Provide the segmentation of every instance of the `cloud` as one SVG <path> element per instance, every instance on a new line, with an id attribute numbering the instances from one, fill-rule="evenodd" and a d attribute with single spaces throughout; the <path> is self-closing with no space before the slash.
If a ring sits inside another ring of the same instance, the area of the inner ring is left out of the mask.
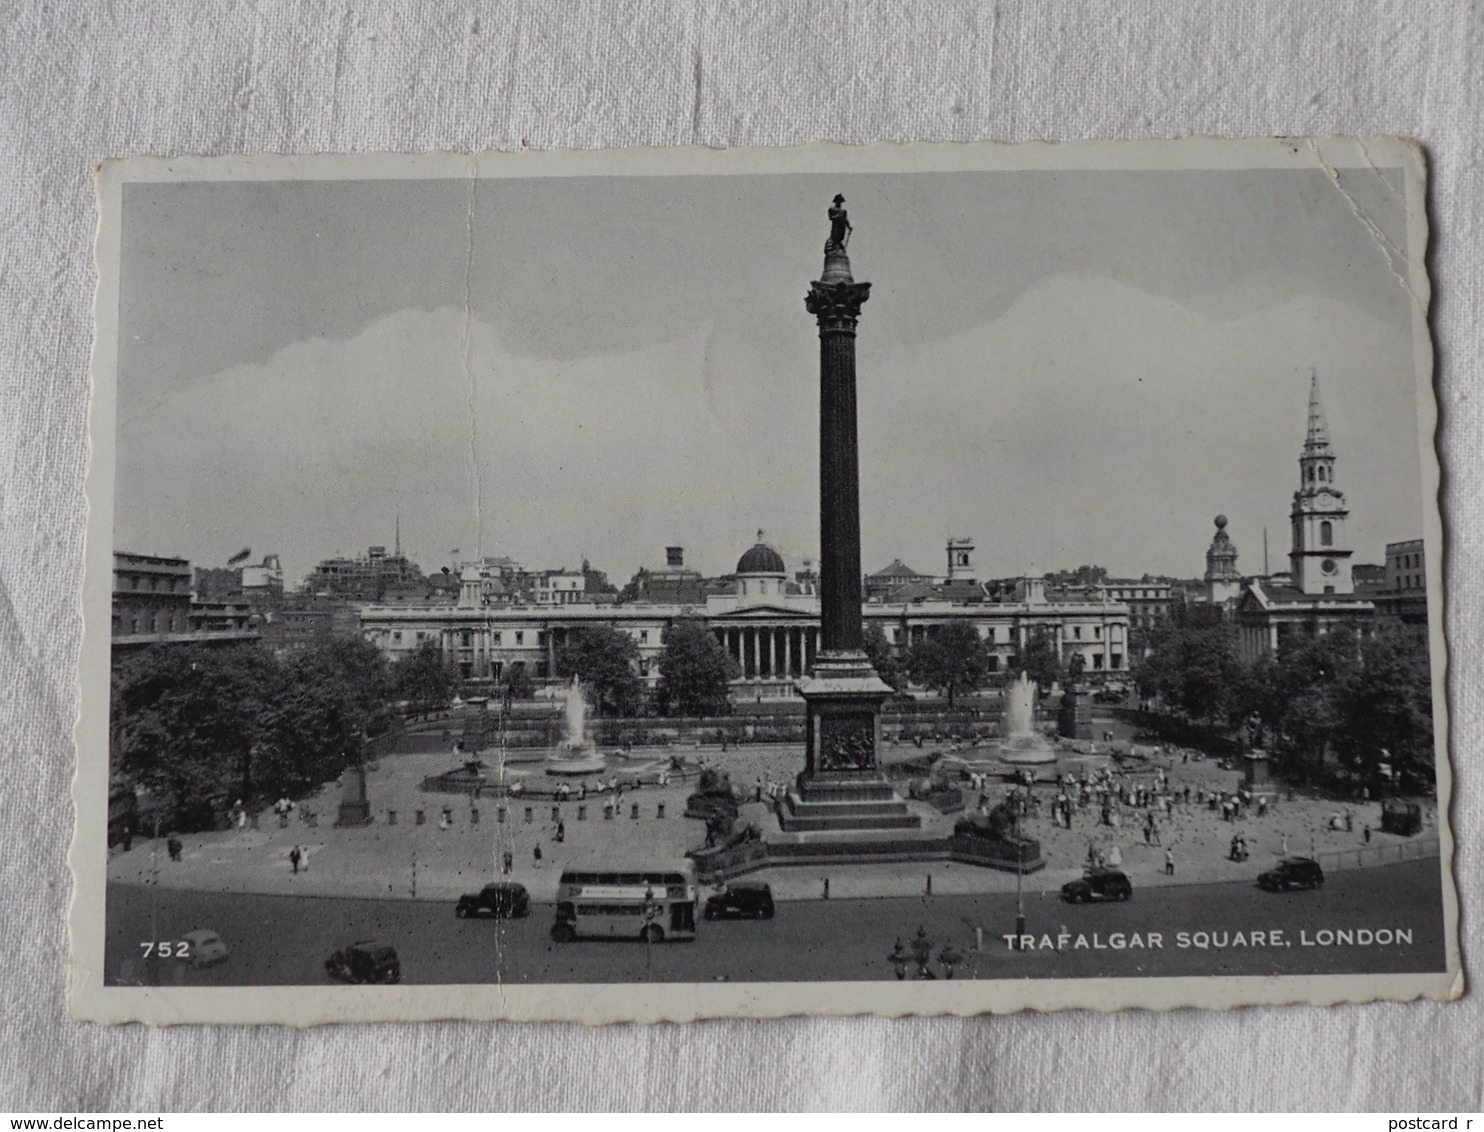
<path id="1" fill-rule="evenodd" d="M 1269 527 L 1275 570 L 1287 552 L 1287 518 L 1304 430 L 1310 365 L 1318 369 L 1338 456 L 1338 476 L 1352 509 L 1351 538 L 1361 559 L 1379 560 L 1384 542 L 1420 534 L 1420 493 L 1410 348 L 1396 330 L 1342 303 L 1300 294 L 1235 320 L 1214 320 L 1179 303 L 1093 275 L 1051 277 L 1024 293 L 1003 319 L 968 332 L 883 358 L 862 385 L 863 525 L 867 563 L 941 546 L 946 533 L 977 535 L 981 570 L 998 575 L 1098 562 L 1120 572 L 1201 573 L 1214 514 L 1225 511 L 1249 572 L 1260 572 L 1262 527 Z"/>
<path id="2" fill-rule="evenodd" d="M 234 366 L 147 408 L 121 405 L 117 543 L 217 563 L 243 545 L 280 553 L 295 576 L 322 557 L 391 541 L 394 514 L 401 514 L 404 545 L 431 571 L 446 563 L 448 550 L 510 554 L 533 566 L 574 566 L 583 554 L 621 579 L 677 542 L 704 571 L 727 571 L 760 525 L 790 555 L 813 556 L 817 527 L 817 362 L 801 312 L 781 335 L 767 305 L 695 329 L 693 337 L 609 358 L 542 359 L 512 350 L 493 328 L 452 307 L 386 314 L 349 339 L 300 341 L 259 364 Z M 996 321 L 946 339 L 914 343 L 873 341 L 867 306 L 859 348 L 864 566 L 869 571 L 900 555 L 919 569 L 938 570 L 947 534 L 977 536 L 983 571 L 996 575 L 1097 561 L 1121 572 L 1200 572 L 1215 512 L 1227 512 L 1245 571 L 1261 568 L 1261 527 L 1270 528 L 1276 568 L 1281 567 L 1311 364 L 1320 370 L 1359 559 L 1378 560 L 1383 542 L 1421 532 L 1409 342 L 1394 329 L 1341 302 L 1298 293 L 1235 319 L 1218 319 L 1103 277 L 1070 274 L 1043 279 Z"/>

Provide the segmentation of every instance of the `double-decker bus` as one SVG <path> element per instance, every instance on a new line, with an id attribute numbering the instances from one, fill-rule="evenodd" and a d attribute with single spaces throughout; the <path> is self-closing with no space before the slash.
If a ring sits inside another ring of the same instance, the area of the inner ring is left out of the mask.
<path id="1" fill-rule="evenodd" d="M 563 872 L 558 886 L 556 917 L 550 936 L 560 943 L 580 938 L 601 939 L 638 939 L 653 942 L 694 939 L 696 927 L 697 881 L 693 862 L 686 860 L 659 864 L 623 866 L 596 864 L 590 867 L 574 866 Z"/>

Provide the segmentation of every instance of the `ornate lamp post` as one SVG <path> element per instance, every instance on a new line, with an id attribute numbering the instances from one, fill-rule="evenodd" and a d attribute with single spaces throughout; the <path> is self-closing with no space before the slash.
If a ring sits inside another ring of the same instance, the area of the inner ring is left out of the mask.
<path id="1" fill-rule="evenodd" d="M 643 936 L 646 946 L 646 982 L 652 981 L 652 949 L 654 933 L 654 924 L 660 912 L 660 906 L 655 899 L 653 885 L 647 887 L 643 907 L 643 917 L 644 921 Z"/>
<path id="2" fill-rule="evenodd" d="M 954 976 L 955 969 L 964 959 L 963 954 L 956 950 L 951 943 L 946 943 L 939 952 L 938 961 L 943 968 L 945 979 L 951 980 Z"/>
<path id="3" fill-rule="evenodd" d="M 1022 846 L 1021 823 L 1022 819 L 1020 807 L 1016 805 L 1014 827 L 1017 884 L 1016 889 L 1016 934 L 1015 947 L 1019 951 L 1021 938 L 1026 932 L 1026 919 L 1023 898 L 1023 884 L 1024 866 Z"/>
<path id="4" fill-rule="evenodd" d="M 897 937 L 893 950 L 887 957 L 888 962 L 892 964 L 897 980 L 902 981 L 906 979 L 908 964 L 912 957 L 906 950 L 900 937 Z"/>

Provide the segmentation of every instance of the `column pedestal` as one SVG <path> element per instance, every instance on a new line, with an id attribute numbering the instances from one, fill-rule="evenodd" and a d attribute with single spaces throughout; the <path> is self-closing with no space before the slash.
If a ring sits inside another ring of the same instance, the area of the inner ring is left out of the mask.
<path id="1" fill-rule="evenodd" d="M 920 829 L 921 817 L 911 812 L 882 774 L 877 761 L 880 733 L 880 708 L 892 689 L 877 675 L 863 652 L 819 653 L 813 674 L 795 685 L 807 703 L 806 766 L 780 808 L 780 825 L 785 832 L 847 832 Z"/>
<path id="2" fill-rule="evenodd" d="M 362 766 L 356 765 L 347 769 L 342 778 L 343 786 L 342 798 L 339 804 L 336 822 L 336 826 L 361 826 L 370 824 L 372 820 L 366 786 L 365 771 Z"/>

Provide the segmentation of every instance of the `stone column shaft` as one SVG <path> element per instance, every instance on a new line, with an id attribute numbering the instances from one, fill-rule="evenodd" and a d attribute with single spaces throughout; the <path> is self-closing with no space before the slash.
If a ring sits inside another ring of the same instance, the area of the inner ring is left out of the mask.
<path id="1" fill-rule="evenodd" d="M 821 359 L 820 448 L 821 647 L 826 651 L 852 651 L 861 648 L 859 477 L 854 329 L 826 328 L 822 320 L 820 332 Z"/>

